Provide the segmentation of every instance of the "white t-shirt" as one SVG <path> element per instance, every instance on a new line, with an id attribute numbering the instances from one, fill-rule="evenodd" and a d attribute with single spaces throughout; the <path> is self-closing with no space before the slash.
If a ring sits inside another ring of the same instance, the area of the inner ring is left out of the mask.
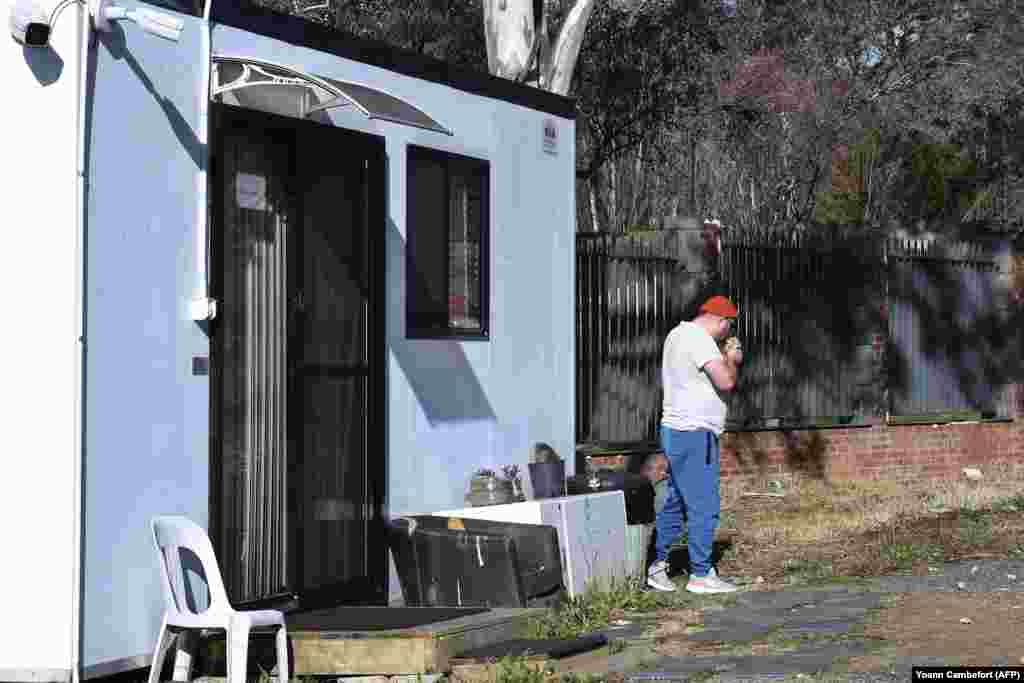
<path id="1" fill-rule="evenodd" d="M 715 388 L 709 375 L 702 370 L 709 361 L 723 357 L 721 352 L 711 335 L 695 323 L 684 321 L 671 330 L 664 343 L 662 361 L 663 408 L 662 425 L 680 431 L 709 430 L 720 436 L 724 429 L 727 406 Z"/>

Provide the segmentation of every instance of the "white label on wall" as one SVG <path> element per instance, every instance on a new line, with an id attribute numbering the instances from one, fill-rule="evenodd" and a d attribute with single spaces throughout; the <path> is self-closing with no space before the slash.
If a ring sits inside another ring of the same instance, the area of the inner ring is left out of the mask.
<path id="1" fill-rule="evenodd" d="M 543 151 L 549 154 L 557 155 L 558 135 L 558 129 L 553 119 L 545 119 L 543 125 Z"/>
<path id="2" fill-rule="evenodd" d="M 258 175 L 239 173 L 236 177 L 236 201 L 239 208 L 260 211 L 267 211 L 266 194 L 266 178 Z"/>

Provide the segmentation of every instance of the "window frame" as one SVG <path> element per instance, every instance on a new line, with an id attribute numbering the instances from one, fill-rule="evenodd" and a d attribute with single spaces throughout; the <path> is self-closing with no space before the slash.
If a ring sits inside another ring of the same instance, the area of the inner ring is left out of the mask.
<path id="1" fill-rule="evenodd" d="M 406 339 L 452 339 L 470 341 L 488 341 L 490 337 L 490 255 L 489 250 L 491 226 L 491 164 L 489 160 L 407 143 L 406 150 L 406 277 L 405 334 Z M 417 256 L 411 246 L 412 234 L 416 229 L 416 209 L 413 205 L 414 195 L 412 190 L 414 161 L 417 157 L 421 159 L 440 163 L 444 170 L 445 195 L 442 204 L 444 208 L 443 218 L 445 247 L 444 252 L 443 275 L 446 291 L 446 301 L 451 295 L 449 266 L 452 252 L 451 231 L 451 194 L 453 166 L 471 167 L 473 174 L 482 178 L 481 217 L 479 244 L 479 280 L 477 284 L 480 303 L 480 326 L 475 328 L 465 328 L 453 327 L 450 311 L 446 302 L 446 328 L 436 324 L 423 324 L 413 319 L 412 300 L 409 289 L 413 281 L 412 274 L 417 272 Z"/>

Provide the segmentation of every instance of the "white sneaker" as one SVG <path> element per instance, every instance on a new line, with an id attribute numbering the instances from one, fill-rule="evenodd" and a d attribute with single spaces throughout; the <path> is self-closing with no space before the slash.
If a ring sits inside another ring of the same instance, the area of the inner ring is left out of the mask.
<path id="1" fill-rule="evenodd" d="M 668 576 L 667 573 L 669 566 L 666 561 L 656 561 L 650 565 L 647 574 L 647 585 L 656 590 L 666 592 L 673 592 L 677 590 L 675 585 Z"/>
<path id="2" fill-rule="evenodd" d="M 713 567 L 705 577 L 691 576 L 686 586 L 688 592 L 700 594 L 731 593 L 739 590 L 736 586 L 720 579 L 716 571 Z"/>

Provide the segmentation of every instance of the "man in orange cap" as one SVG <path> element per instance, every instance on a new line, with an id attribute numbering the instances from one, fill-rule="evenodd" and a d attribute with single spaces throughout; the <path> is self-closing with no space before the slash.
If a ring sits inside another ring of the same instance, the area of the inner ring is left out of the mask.
<path id="1" fill-rule="evenodd" d="M 704 301 L 695 320 L 681 322 L 668 335 L 664 343 L 662 363 L 663 407 L 661 426 L 661 444 L 669 465 L 670 488 L 666 502 L 656 516 L 655 560 L 648 569 L 647 582 L 653 589 L 675 592 L 676 587 L 667 574 L 669 549 L 681 532 L 684 508 L 687 522 L 690 574 L 686 590 L 695 593 L 724 593 L 736 591 L 736 587 L 720 579 L 711 563 L 712 544 L 720 513 L 720 485 L 719 438 L 724 428 L 727 407 L 720 394 L 734 390 L 743 356 L 738 339 L 729 336 L 737 314 L 737 308 L 726 296 L 714 296 Z"/>

